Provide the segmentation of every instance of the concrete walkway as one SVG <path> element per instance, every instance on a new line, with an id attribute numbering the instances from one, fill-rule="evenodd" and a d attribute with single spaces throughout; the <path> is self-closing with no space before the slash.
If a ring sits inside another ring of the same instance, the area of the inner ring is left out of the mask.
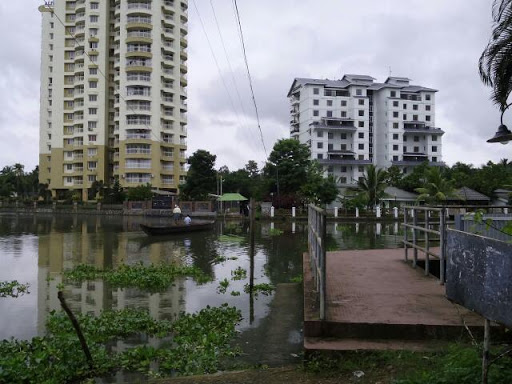
<path id="1" fill-rule="evenodd" d="M 422 268 L 415 269 L 403 261 L 404 249 L 377 249 L 328 252 L 326 265 L 327 271 L 327 288 L 326 321 L 322 322 L 318 320 L 318 307 L 314 296 L 310 293 L 314 286 L 309 268 L 309 255 L 304 254 L 305 324 L 304 332 L 306 349 L 406 349 L 419 349 L 426 341 L 456 339 L 467 333 L 466 327 L 475 331 L 483 327 L 483 318 L 472 312 L 449 301 L 445 296 L 445 290 L 436 277 L 424 275 Z M 330 347 L 322 347 L 321 343 L 330 343 Z"/>

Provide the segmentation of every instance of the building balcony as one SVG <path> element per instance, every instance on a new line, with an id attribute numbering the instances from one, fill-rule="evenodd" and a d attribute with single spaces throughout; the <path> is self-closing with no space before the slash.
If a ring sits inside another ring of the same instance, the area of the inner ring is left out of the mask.
<path id="1" fill-rule="evenodd" d="M 404 123 L 404 133 L 423 133 L 437 135 L 443 135 L 445 132 L 440 128 L 433 127 L 427 126 L 425 122 L 413 121 L 412 122 L 408 121 Z"/>
<path id="2" fill-rule="evenodd" d="M 299 133 L 300 130 L 299 127 L 292 127 L 290 130 L 291 135 L 292 134 L 297 133 Z"/>
<path id="3" fill-rule="evenodd" d="M 322 121 L 317 121 L 310 123 L 310 127 L 314 129 L 320 129 L 340 131 L 350 132 L 354 132 L 358 129 L 354 125 L 354 120 L 347 118 L 322 118 Z"/>

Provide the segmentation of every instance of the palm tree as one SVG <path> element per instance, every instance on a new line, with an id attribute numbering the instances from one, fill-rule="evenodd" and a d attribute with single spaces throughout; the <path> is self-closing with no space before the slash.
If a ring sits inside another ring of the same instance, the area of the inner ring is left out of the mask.
<path id="1" fill-rule="evenodd" d="M 454 196 L 454 189 L 451 183 L 443 177 L 441 173 L 440 168 L 436 167 L 430 167 L 426 172 L 426 176 L 425 181 L 423 187 L 417 188 L 414 190 L 419 193 L 417 200 L 424 201 L 429 204 L 435 204 L 440 203 L 444 201 L 449 197 Z"/>
<path id="2" fill-rule="evenodd" d="M 479 66 L 480 76 L 484 84 L 493 87 L 492 98 L 493 102 L 499 106 L 502 113 L 508 106 L 508 98 L 512 90 L 512 0 L 494 0 L 492 12 L 492 16 L 494 23 L 494 28 L 490 39 L 479 60 Z"/>
<path id="3" fill-rule="evenodd" d="M 357 185 L 357 189 L 367 202 L 367 207 L 370 208 L 377 205 L 380 201 L 385 195 L 385 189 L 387 186 L 387 181 L 388 175 L 386 169 L 378 169 L 375 165 L 371 164 L 366 169 L 364 176 L 358 181 Z"/>

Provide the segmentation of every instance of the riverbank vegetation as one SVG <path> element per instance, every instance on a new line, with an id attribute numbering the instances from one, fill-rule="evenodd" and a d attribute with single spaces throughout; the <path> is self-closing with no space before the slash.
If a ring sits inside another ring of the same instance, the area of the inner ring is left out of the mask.
<path id="1" fill-rule="evenodd" d="M 139 373 L 152 377 L 171 375 L 188 375 L 210 373 L 223 369 L 223 360 L 238 355 L 238 350 L 229 344 L 236 334 L 235 326 L 241 319 L 241 314 L 236 308 L 223 305 L 215 308 L 208 307 L 194 314 L 183 314 L 173 322 L 152 319 L 148 312 L 132 309 L 117 311 L 105 311 L 100 316 L 78 315 L 77 319 L 80 324 L 92 356 L 92 368 L 87 361 L 69 318 L 62 312 L 51 312 L 47 322 L 47 334 L 42 337 L 36 337 L 29 341 L 12 339 L 0 341 L 0 382 L 11 383 L 41 383 L 56 384 L 74 382 L 94 377 L 106 377 L 120 370 Z M 144 345 L 134 346 L 138 339 L 141 343 L 149 339 L 154 341 Z"/>

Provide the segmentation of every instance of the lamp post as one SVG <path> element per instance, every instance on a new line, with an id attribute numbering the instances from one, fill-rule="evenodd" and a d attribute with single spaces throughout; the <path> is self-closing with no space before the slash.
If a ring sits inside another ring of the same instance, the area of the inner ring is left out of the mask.
<path id="1" fill-rule="evenodd" d="M 502 144 L 506 144 L 510 141 L 512 140 L 512 132 L 508 129 L 506 125 L 503 124 L 503 115 L 506 110 L 512 105 L 512 103 L 510 103 L 503 108 L 502 111 L 500 119 L 500 126 L 499 126 L 497 131 L 494 136 L 490 139 L 487 140 L 488 143 L 496 143 L 498 142 Z"/>

